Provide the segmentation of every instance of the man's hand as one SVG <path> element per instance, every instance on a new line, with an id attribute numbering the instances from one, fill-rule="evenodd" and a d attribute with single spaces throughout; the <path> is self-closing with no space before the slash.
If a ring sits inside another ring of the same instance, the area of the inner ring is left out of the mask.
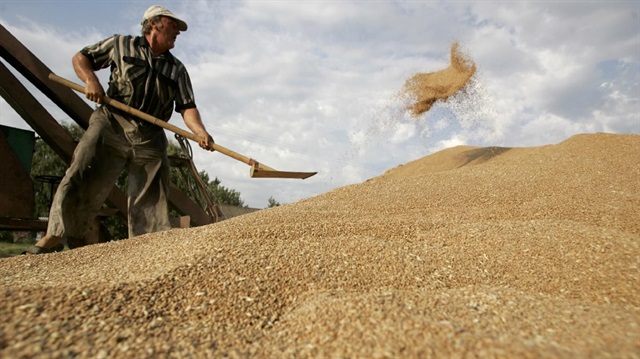
<path id="1" fill-rule="evenodd" d="M 207 133 L 206 134 L 205 136 L 199 136 L 199 140 L 200 139 L 198 143 L 200 147 L 206 150 L 213 152 L 215 151 L 212 145 L 215 143 L 212 137 L 212 136 Z"/>
<path id="2" fill-rule="evenodd" d="M 101 105 L 103 101 L 105 94 L 104 90 L 93 70 L 91 63 L 87 57 L 80 52 L 78 52 L 72 59 L 74 70 L 79 78 L 86 84 L 85 89 L 85 94 L 86 98 Z"/>
<path id="3" fill-rule="evenodd" d="M 105 95 L 105 91 L 99 81 L 95 80 L 90 80 L 86 83 L 85 92 L 86 98 L 101 105 Z"/>

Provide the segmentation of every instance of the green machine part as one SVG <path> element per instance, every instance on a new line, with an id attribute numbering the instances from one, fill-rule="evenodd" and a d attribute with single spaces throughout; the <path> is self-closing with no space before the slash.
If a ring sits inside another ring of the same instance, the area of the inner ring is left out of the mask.
<path id="1" fill-rule="evenodd" d="M 26 130 L 0 125 L 0 131 L 2 131 L 10 147 L 27 173 L 31 172 L 32 161 L 35 143 L 35 137 L 34 132 Z"/>

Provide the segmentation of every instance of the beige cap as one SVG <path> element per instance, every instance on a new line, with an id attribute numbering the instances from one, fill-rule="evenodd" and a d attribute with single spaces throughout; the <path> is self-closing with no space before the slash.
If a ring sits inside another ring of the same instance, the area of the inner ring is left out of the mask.
<path id="1" fill-rule="evenodd" d="M 175 20 L 178 24 L 178 29 L 181 31 L 186 31 L 188 27 L 186 22 L 182 20 L 176 16 L 170 11 L 164 7 L 157 5 L 153 5 L 146 10 L 143 17 L 142 22 L 143 24 L 147 20 L 154 17 L 159 16 L 164 16 L 169 17 Z"/>

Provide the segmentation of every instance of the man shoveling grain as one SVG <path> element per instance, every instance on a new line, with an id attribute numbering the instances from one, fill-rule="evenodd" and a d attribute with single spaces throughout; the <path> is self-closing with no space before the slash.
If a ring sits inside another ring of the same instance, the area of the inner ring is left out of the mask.
<path id="1" fill-rule="evenodd" d="M 71 164 L 57 190 L 51 207 L 47 232 L 43 238 L 25 252 L 29 254 L 49 253 L 62 249 L 64 239 L 70 249 L 82 245 L 85 232 L 123 170 L 128 171 L 128 221 L 129 237 L 170 229 L 167 198 L 169 179 L 169 166 L 166 152 L 167 140 L 162 128 L 145 122 L 112 107 L 102 105 L 92 113 L 89 126 L 75 150 Z M 72 59 L 75 72 L 86 85 L 85 94 L 88 99 L 101 105 L 105 92 L 94 71 L 109 67 L 111 71 L 107 93 L 109 97 L 166 121 L 170 119 L 173 109 L 181 114 L 187 127 L 201 139 L 199 145 L 206 150 L 213 141 L 202 121 L 196 105 L 189 75 L 183 64 L 169 52 L 181 31 L 187 31 L 187 24 L 164 7 L 151 5 L 143 15 L 141 37 L 115 35 L 81 50 Z"/>

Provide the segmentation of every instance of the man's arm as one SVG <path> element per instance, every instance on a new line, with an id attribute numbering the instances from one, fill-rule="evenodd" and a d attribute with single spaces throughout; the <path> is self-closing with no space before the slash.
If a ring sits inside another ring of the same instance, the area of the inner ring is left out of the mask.
<path id="1" fill-rule="evenodd" d="M 97 103 L 100 104 L 105 94 L 104 90 L 93 70 L 91 62 L 86 56 L 79 52 L 72 58 L 72 64 L 77 75 L 86 85 L 85 90 L 85 94 L 88 99 Z"/>
<path id="2" fill-rule="evenodd" d="M 180 111 L 184 121 L 187 126 L 194 134 L 200 138 L 199 144 L 201 148 L 211 151 L 215 151 L 208 146 L 214 143 L 212 136 L 208 133 L 203 123 L 198 108 L 189 108 Z"/>

